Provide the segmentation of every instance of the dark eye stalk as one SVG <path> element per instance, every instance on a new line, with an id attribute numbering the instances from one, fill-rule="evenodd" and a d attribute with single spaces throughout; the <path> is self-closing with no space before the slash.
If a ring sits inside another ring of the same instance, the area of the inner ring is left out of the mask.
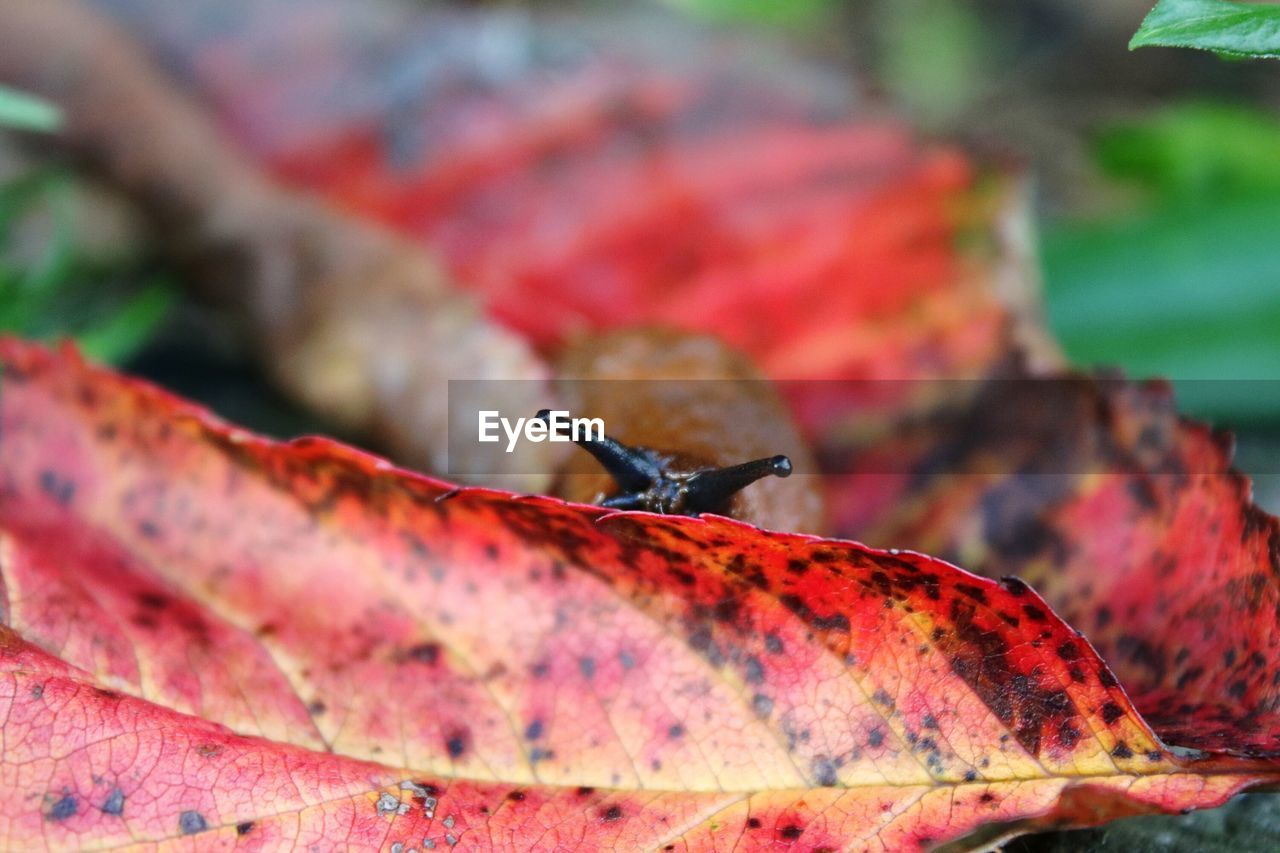
<path id="1" fill-rule="evenodd" d="M 792 473 L 792 463 L 786 455 L 778 455 L 725 467 L 685 471 L 674 468 L 672 458 L 649 448 L 629 446 L 607 436 L 593 440 L 585 439 L 574 441 L 593 456 L 620 486 L 621 493 L 600 501 L 600 506 L 625 510 L 643 510 L 657 513 L 696 516 L 705 512 L 722 512 L 735 494 L 756 481 L 768 476 L 787 477 Z M 551 425 L 550 409 L 538 411 L 537 418 Z"/>

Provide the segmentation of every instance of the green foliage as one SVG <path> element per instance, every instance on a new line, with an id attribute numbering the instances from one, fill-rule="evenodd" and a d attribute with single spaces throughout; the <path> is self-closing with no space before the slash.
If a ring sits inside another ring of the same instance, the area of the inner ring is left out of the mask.
<path id="1" fill-rule="evenodd" d="M 52 340 L 70 336 L 75 338 L 88 356 L 106 362 L 122 362 L 144 344 L 163 318 L 173 299 L 173 289 L 163 280 L 146 275 L 135 260 L 96 261 L 82 249 L 70 214 L 75 182 L 66 173 L 54 170 L 35 172 L 0 185 L 0 332 Z M 34 259 L 16 259 L 14 250 L 20 222 L 46 208 L 53 219 L 52 236 Z"/>
<path id="2" fill-rule="evenodd" d="M 787 27 L 808 27 L 827 16 L 836 0 L 665 0 L 669 4 L 692 16 L 719 22 L 740 22 Z"/>
<path id="3" fill-rule="evenodd" d="M 21 130 L 50 132 L 58 129 L 62 122 L 62 115 L 58 107 L 43 100 L 4 86 L 0 86 L 0 127 Z"/>
<path id="4" fill-rule="evenodd" d="M 1233 57 L 1280 58 L 1280 6 L 1215 0 L 1160 0 L 1143 22 L 1130 43 L 1130 49 L 1147 46 L 1185 47 L 1209 50 Z"/>
<path id="5" fill-rule="evenodd" d="M 1280 156 L 1268 156 L 1268 152 L 1280 154 L 1280 122 L 1254 110 L 1219 103 L 1197 102 L 1169 107 L 1143 122 L 1112 127 L 1100 137 L 1097 153 L 1099 163 L 1111 176 L 1139 181 L 1167 200 L 1182 202 L 1229 197 L 1280 195 Z"/>
<path id="6" fill-rule="evenodd" d="M 1276 223 L 1280 221 L 1280 164 L 1262 153 L 1280 149 L 1280 123 L 1264 114 L 1226 107 L 1194 104 L 1171 108 L 1142 123 L 1115 128 L 1101 135 L 1097 150 L 1098 165 L 1115 179 L 1136 183 L 1147 191 L 1137 210 L 1095 222 L 1059 222 L 1044 229 L 1043 258 L 1051 323 L 1071 358 L 1080 364 L 1120 365 L 1136 376 L 1163 375 L 1175 377 L 1184 408 L 1199 416 L 1240 425 L 1280 422 L 1280 394 L 1259 392 L 1271 385 L 1241 380 L 1280 380 L 1280 245 L 1276 239 Z"/>
<path id="7" fill-rule="evenodd" d="M 996 34 L 985 28 L 973 4 L 956 0 L 894 0 L 880 5 L 880 73 L 895 102 L 906 107 L 916 121 L 928 125 L 945 124 L 971 104 L 984 79 L 984 61 L 996 48 Z"/>

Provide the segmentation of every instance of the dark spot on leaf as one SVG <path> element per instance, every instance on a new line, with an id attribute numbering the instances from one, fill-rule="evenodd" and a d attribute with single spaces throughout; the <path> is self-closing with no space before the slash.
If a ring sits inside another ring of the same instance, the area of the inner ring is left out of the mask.
<path id="1" fill-rule="evenodd" d="M 812 624 L 817 628 L 824 630 L 834 630 L 848 632 L 850 629 L 850 623 L 847 617 L 842 613 L 836 613 L 825 617 L 813 617 Z"/>
<path id="2" fill-rule="evenodd" d="M 236 829 L 237 835 L 243 836 L 251 832 L 255 825 L 254 821 L 246 821 L 237 824 Z"/>
<path id="3" fill-rule="evenodd" d="M 834 786 L 838 783 L 838 779 L 835 765 L 828 757 L 817 757 L 813 763 L 813 776 L 818 785 L 829 787 Z"/>
<path id="4" fill-rule="evenodd" d="M 63 507 L 69 506 L 73 499 L 75 491 L 75 484 L 69 479 L 62 478 L 54 471 L 47 469 L 40 471 L 39 478 L 40 488 L 51 498 Z"/>
<path id="5" fill-rule="evenodd" d="M 784 644 L 778 635 L 774 633 L 769 633 L 765 635 L 765 646 L 767 651 L 771 654 L 782 654 L 784 650 Z"/>
<path id="6" fill-rule="evenodd" d="M 610 807 L 603 813 L 602 818 L 604 822 L 613 822 L 619 820 L 622 816 L 622 810 L 620 806 L 615 805 Z"/>
<path id="7" fill-rule="evenodd" d="M 764 678 L 763 666 L 758 658 L 752 656 L 746 659 L 744 676 L 747 683 L 753 684 L 757 684 L 762 682 Z"/>
<path id="8" fill-rule="evenodd" d="M 470 733 L 465 730 L 458 730 L 450 734 L 446 741 L 446 749 L 450 758 L 455 759 L 460 758 L 466 751 Z"/>
<path id="9" fill-rule="evenodd" d="M 783 606 L 793 613 L 803 618 L 812 615 L 809 608 L 800 597 L 794 594 L 789 593 L 780 596 L 779 601 Z"/>
<path id="10" fill-rule="evenodd" d="M 781 829 L 779 832 L 780 837 L 786 840 L 794 840 L 799 838 L 803 832 L 802 828 L 794 824 L 791 824 Z"/>
<path id="11" fill-rule="evenodd" d="M 752 817 L 747 820 L 746 825 L 749 829 L 757 829 L 761 827 L 761 821 L 757 818 Z"/>
<path id="12" fill-rule="evenodd" d="M 435 643 L 420 643 L 409 648 L 406 655 L 409 660 L 430 665 L 435 663 L 439 660 L 440 649 L 439 645 Z"/>
<path id="13" fill-rule="evenodd" d="M 883 732 L 878 728 L 871 730 L 868 735 L 868 744 L 873 748 L 878 748 L 883 744 L 884 738 Z"/>
<path id="14" fill-rule="evenodd" d="M 731 596 L 726 596 L 717 602 L 713 610 L 713 615 L 716 620 L 722 622 L 732 622 L 737 618 L 740 608 L 740 602 Z"/>
<path id="15" fill-rule="evenodd" d="M 527 798 L 527 794 L 523 791 L 517 790 L 511 792 L 507 795 L 507 799 L 512 801 L 519 802 L 523 801 Z"/>
<path id="16" fill-rule="evenodd" d="M 711 629 L 708 625 L 701 625 L 689 635 L 688 643 L 691 648 L 704 655 L 713 666 L 719 667 L 724 661 L 723 652 L 713 639 Z"/>
<path id="17" fill-rule="evenodd" d="M 668 736 L 673 739 L 681 737 L 686 732 L 683 726 L 679 724 L 672 724 L 668 730 Z"/>
<path id="18" fill-rule="evenodd" d="M 161 610 L 167 607 L 171 600 L 163 594 L 147 592 L 137 594 L 136 599 L 142 607 L 152 610 Z"/>
<path id="19" fill-rule="evenodd" d="M 125 799 L 124 792 L 117 787 L 112 789 L 106 800 L 101 807 L 101 811 L 107 814 L 117 816 L 121 815 L 123 811 Z"/>
<path id="20" fill-rule="evenodd" d="M 581 786 L 576 789 L 576 795 L 580 797 L 585 797 L 594 793 L 595 789 L 594 787 L 586 786 Z"/>
<path id="21" fill-rule="evenodd" d="M 579 669 L 584 678 L 589 680 L 593 678 L 595 673 L 596 667 L 594 659 L 590 657 L 583 657 L 578 660 Z"/>
<path id="22" fill-rule="evenodd" d="M 1112 755 L 1117 758 L 1126 759 L 1133 757 L 1133 751 L 1123 742 L 1119 742 L 1112 751 Z"/>
<path id="23" fill-rule="evenodd" d="M 774 705 L 773 700 L 768 696 L 761 694 L 755 694 L 752 700 L 752 707 L 756 714 L 761 717 L 768 717 L 772 712 Z"/>
<path id="24" fill-rule="evenodd" d="M 525 731 L 525 738 L 529 740 L 536 740 L 542 737 L 544 730 L 544 722 L 540 719 L 535 719 L 528 724 Z"/>
<path id="25" fill-rule="evenodd" d="M 206 820 L 200 812 L 192 810 L 182 811 L 179 820 L 179 826 L 180 832 L 184 835 L 189 835 L 199 833 L 205 831 L 208 827 Z"/>
<path id="26" fill-rule="evenodd" d="M 691 586 L 696 583 L 696 577 L 691 573 L 685 570 L 677 568 L 672 568 L 668 571 L 675 579 L 684 585 Z"/>
<path id="27" fill-rule="evenodd" d="M 51 807 L 47 815 L 47 819 L 51 821 L 58 822 L 65 820 L 73 816 L 77 813 L 77 802 L 74 796 L 67 793 L 55 802 Z"/>
<path id="28" fill-rule="evenodd" d="M 1107 702 L 1100 711 L 1103 719 L 1106 724 L 1110 725 L 1123 716 L 1123 711 L 1117 703 L 1113 702 Z"/>

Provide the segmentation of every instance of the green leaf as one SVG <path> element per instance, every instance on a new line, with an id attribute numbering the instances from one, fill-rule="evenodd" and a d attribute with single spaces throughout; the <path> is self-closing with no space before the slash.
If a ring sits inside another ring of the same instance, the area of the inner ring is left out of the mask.
<path id="1" fill-rule="evenodd" d="M 1088 365 L 1118 365 L 1137 376 L 1169 375 L 1178 381 L 1179 401 L 1195 416 L 1236 423 L 1280 423 L 1280 401 L 1274 393 L 1258 393 L 1263 381 L 1280 379 L 1280 252 L 1276 248 L 1274 223 L 1280 220 L 1280 197 L 1273 195 L 1186 206 L 1163 206 L 1143 216 L 1120 221 L 1085 224 L 1059 223 L 1045 229 L 1042 252 L 1051 325 L 1073 362 Z"/>
<path id="2" fill-rule="evenodd" d="M 173 289 L 163 283 L 156 283 L 144 290 L 118 310 L 107 315 L 94 326 L 78 333 L 76 338 L 84 353 L 94 360 L 116 364 L 132 356 L 153 334 L 163 320 L 175 300 Z"/>
<path id="3" fill-rule="evenodd" d="M 814 25 L 830 12 L 835 0 L 665 0 L 668 4 L 691 16 L 719 22 L 748 23 L 788 27 L 802 27 Z"/>
<path id="4" fill-rule="evenodd" d="M 1260 58 L 1280 58 L 1280 6 L 1233 2 L 1225 0 L 1160 0 L 1144 21 L 1130 43 L 1130 49 L 1147 46 L 1186 47 L 1208 50 L 1230 55 Z"/>
<path id="5" fill-rule="evenodd" d="M 1163 203 L 1209 201 L 1230 197 L 1280 195 L 1280 157 L 1264 156 L 1262 152 L 1280 152 L 1280 120 L 1264 111 L 1231 105 L 1202 102 L 1190 102 L 1167 107 L 1148 117 L 1108 128 L 1099 138 L 1095 156 L 1102 170 L 1115 177 L 1140 182 L 1155 192 Z"/>
<path id="6" fill-rule="evenodd" d="M 56 105 L 30 95 L 4 86 L 0 86 L 0 127 L 22 130 L 48 132 L 56 131 L 61 125 L 63 119 L 61 111 Z"/>
<path id="7" fill-rule="evenodd" d="M 128 358 L 150 339 L 174 300 L 173 283 L 159 280 L 139 280 L 145 269 L 144 260 L 136 257 L 96 258 L 87 253 L 77 232 L 76 211 L 77 190 L 74 177 L 63 169 L 37 169 L 0 184 L 0 331 L 45 340 L 76 339 L 83 350 L 93 358 L 115 364 Z M 50 222 L 41 228 L 46 237 L 38 253 L 24 252 L 21 260 L 5 252 L 23 219 L 32 216 L 48 217 Z"/>
<path id="8" fill-rule="evenodd" d="M 881 55 L 879 73 L 896 102 L 908 109 L 914 119 L 928 126 L 944 125 L 953 120 L 974 100 L 982 86 L 991 54 L 998 53 L 999 37 L 986 28 L 973 3 L 956 0 L 895 0 L 884 5 L 880 13 L 879 44 Z"/>

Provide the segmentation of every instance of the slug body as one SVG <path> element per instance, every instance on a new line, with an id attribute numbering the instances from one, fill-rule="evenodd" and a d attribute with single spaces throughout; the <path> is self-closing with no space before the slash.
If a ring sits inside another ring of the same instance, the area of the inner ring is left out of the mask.
<path id="1" fill-rule="evenodd" d="M 698 515 L 704 512 L 725 512 L 738 491 L 767 476 L 789 477 L 792 472 L 792 464 L 786 455 L 778 455 L 721 468 L 682 469 L 674 458 L 649 448 L 628 446 L 608 436 L 579 438 L 575 441 L 591 454 L 612 477 L 622 492 L 611 497 L 600 496 L 597 502 L 609 508 L 643 510 L 664 514 Z M 551 411 L 544 409 L 536 417 L 551 425 Z"/>
<path id="2" fill-rule="evenodd" d="M 603 419 L 609 432 L 608 442 L 590 442 L 591 459 L 587 453 L 572 453 L 561 466 L 552 491 L 566 499 L 620 508 L 695 515 L 704 512 L 730 516 L 765 528 L 817 534 L 825 530 L 825 515 L 815 463 L 786 407 L 770 383 L 757 372 L 749 359 L 712 337 L 664 329 L 644 328 L 587 337 L 570 344 L 559 356 L 557 387 L 559 398 L 572 413 Z"/>

